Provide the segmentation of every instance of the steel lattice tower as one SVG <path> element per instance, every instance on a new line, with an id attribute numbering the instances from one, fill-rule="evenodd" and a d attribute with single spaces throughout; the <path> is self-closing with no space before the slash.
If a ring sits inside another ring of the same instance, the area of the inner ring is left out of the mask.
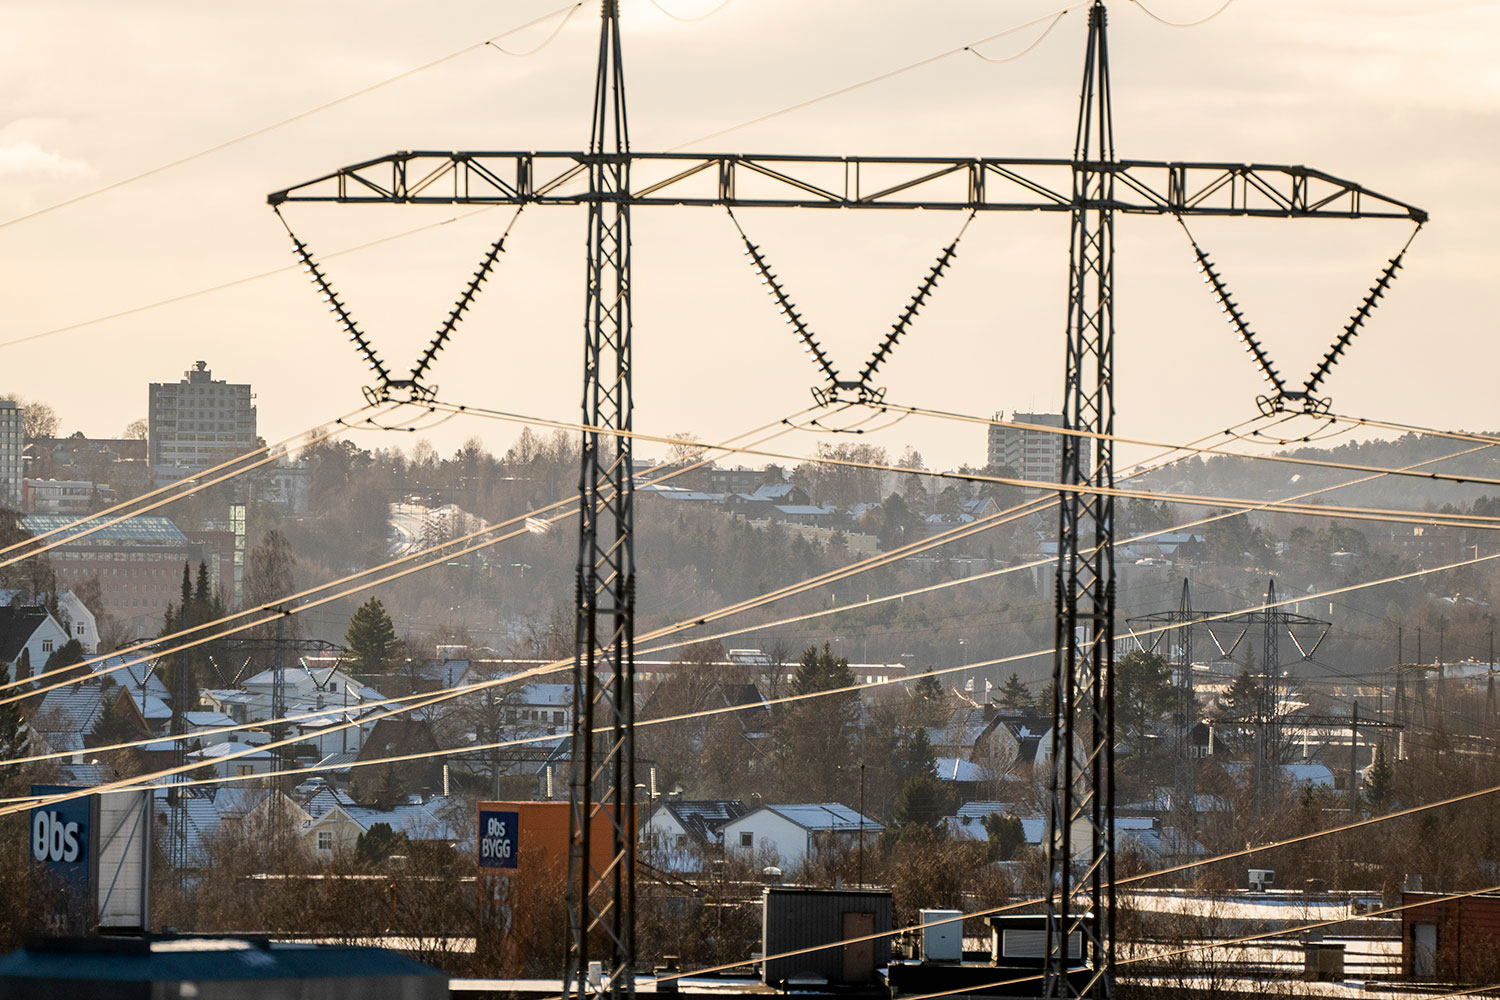
<path id="1" fill-rule="evenodd" d="M 1049 883 L 1045 996 L 1053 997 L 1109 995 L 1113 990 L 1107 973 L 1113 964 L 1114 865 L 1113 802 L 1114 746 L 1113 686 L 1114 583 L 1113 421 L 1113 269 L 1114 162 L 1105 8 L 1099 0 L 1090 9 L 1089 30 L 1072 168 L 1071 249 L 1063 415 L 1065 429 L 1099 436 L 1063 436 L 1056 602 L 1056 639 L 1052 794 L 1047 826 Z M 1094 960 L 1085 979 L 1070 979 L 1066 944 L 1076 932 Z M 1075 854 L 1082 870 L 1074 873 Z"/>
<path id="2" fill-rule="evenodd" d="M 1111 992 L 1114 851 L 1109 815 L 1113 798 L 1114 502 L 1097 490 L 1113 487 L 1113 217 L 1118 212 L 1171 217 L 1398 218 L 1422 223 L 1425 211 L 1307 166 L 1114 159 L 1104 0 L 1092 4 L 1073 158 L 892 157 L 629 151 L 616 0 L 604 0 L 589 151 L 400 151 L 355 164 L 267 196 L 272 206 L 294 203 L 587 206 L 588 226 L 580 544 L 576 592 L 576 651 L 568 990 L 582 998 L 591 957 L 602 965 L 598 991 L 621 997 L 633 991 L 633 644 L 634 572 L 631 463 L 631 363 L 629 210 L 632 205 L 1068 213 L 1071 237 L 1064 415 L 1065 437 L 1057 581 L 1053 791 L 1048 834 L 1049 868 L 1061 893 L 1049 903 L 1046 991 L 1049 996 L 1099 996 Z M 1061 943 L 1069 933 L 1082 933 L 1095 961 L 1070 982 Z M 435 392 L 416 381 L 429 359 L 405 382 L 379 370 L 378 399 L 398 392 L 425 399 Z M 1315 387 L 1373 305 L 1375 290 L 1309 382 Z M 345 312 L 336 315 L 369 361 L 373 351 Z M 1279 384 L 1278 405 L 1307 401 Z M 296 240 L 299 259 L 312 267 L 308 247 Z M 931 185 L 943 177 L 964 178 L 962 186 Z M 742 176 L 754 182 L 743 195 L 736 184 Z"/>
<path id="3" fill-rule="evenodd" d="M 633 521 L 632 442 L 627 433 L 632 427 L 629 176 L 629 148 L 617 0 L 603 0 L 588 172 L 588 244 L 585 331 L 582 464 L 579 484 L 581 529 L 576 584 L 576 627 L 570 829 L 568 987 L 570 995 L 633 996 L 635 836 L 633 656 L 635 584 Z M 592 988 L 587 981 L 591 959 L 602 963 L 602 981 Z"/>

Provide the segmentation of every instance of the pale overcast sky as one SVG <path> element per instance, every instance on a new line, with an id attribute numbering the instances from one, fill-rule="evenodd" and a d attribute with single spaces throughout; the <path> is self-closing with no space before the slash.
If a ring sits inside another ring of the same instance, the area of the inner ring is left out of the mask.
<path id="1" fill-rule="evenodd" d="M 1340 412 L 1451 428 L 1496 429 L 1494 276 L 1500 269 L 1500 194 L 1491 186 L 1500 155 L 1500 4 L 1423 0 L 1240 0 L 1200 28 L 1167 28 L 1125 0 L 1110 3 L 1117 151 L 1122 157 L 1304 163 L 1423 207 L 1432 214 L 1392 292 L 1326 386 Z M 558 7 L 560 1 L 330 4 L 11 0 L 0 48 L 0 221 L 14 218 L 251 131 L 495 35 Z M 599 13 L 589 0 L 547 47 L 524 59 L 483 47 L 345 104 L 73 206 L 1 228 L 0 340 L 8 341 L 273 269 L 292 259 L 265 193 L 398 149 L 573 149 L 585 147 Z M 644 0 L 624 0 L 623 28 L 633 148 L 661 150 L 1054 12 L 1062 1 L 734 0 L 708 20 L 682 24 Z M 287 272 L 206 296 L 3 349 L 1 389 L 53 403 L 65 430 L 112 436 L 146 411 L 146 383 L 174 379 L 200 358 L 221 378 L 254 384 L 262 434 L 274 442 L 359 405 L 364 368 L 300 276 Z M 759 286 L 721 209 L 640 209 L 635 214 L 637 428 L 716 440 L 802 408 L 817 377 Z M 989 214 L 974 222 L 938 295 L 883 371 L 891 400 L 973 413 L 1056 408 L 1060 401 L 1067 251 L 1066 217 Z M 715 140 L 702 150 L 847 154 L 1068 156 L 1087 19 L 1074 11 L 1024 59 L 996 65 L 964 53 Z M 1194 272 L 1187 243 L 1171 219 L 1127 218 L 1117 224 L 1119 432 L 1182 441 L 1251 416 L 1259 384 Z M 584 216 L 580 209 L 534 208 L 521 217 L 495 278 L 433 372 L 445 400 L 572 420 L 578 415 Z M 963 219 L 956 214 L 763 211 L 740 213 L 815 330 L 850 369 L 864 359 Z M 1194 225 L 1284 372 L 1299 383 L 1411 230 L 1407 223 L 1219 220 Z M 405 371 L 511 213 L 503 208 L 327 263 L 336 285 L 394 370 Z M 455 215 L 454 209 L 291 205 L 286 214 L 301 236 L 323 253 Z M 918 446 L 933 467 L 983 461 L 983 428 L 908 420 L 870 443 Z M 509 424 L 454 419 L 433 436 L 444 452 L 474 433 L 500 451 L 517 431 Z M 1218 10 L 1221 0 L 1149 0 L 1160 17 L 1189 22 Z M 1041 34 L 1044 24 L 982 46 L 991 58 L 1019 52 Z M 502 42 L 523 51 L 546 39 L 555 19 Z M 660 0 L 681 17 L 708 13 L 719 0 Z M 411 436 L 364 434 L 361 445 L 411 444 Z M 814 439 L 798 435 L 778 446 L 810 453 Z"/>

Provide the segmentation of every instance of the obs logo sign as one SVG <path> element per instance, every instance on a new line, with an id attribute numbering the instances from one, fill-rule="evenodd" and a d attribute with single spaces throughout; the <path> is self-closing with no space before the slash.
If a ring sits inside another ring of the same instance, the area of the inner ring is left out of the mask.
<path id="1" fill-rule="evenodd" d="M 80 857 L 79 826 L 78 822 L 65 822 L 60 813 L 39 810 L 34 815 L 32 823 L 32 854 L 39 861 L 61 862 L 69 863 L 78 861 Z"/>

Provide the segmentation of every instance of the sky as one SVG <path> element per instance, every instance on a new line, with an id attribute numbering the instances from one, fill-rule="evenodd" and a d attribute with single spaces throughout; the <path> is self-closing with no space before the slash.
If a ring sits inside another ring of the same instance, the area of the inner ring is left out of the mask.
<path id="1" fill-rule="evenodd" d="M 51 403 L 65 431 L 111 437 L 146 412 L 147 388 L 205 360 L 218 378 L 253 384 L 263 438 L 290 439 L 360 406 L 367 372 L 298 271 L 287 270 L 101 323 L 89 321 L 288 266 L 291 246 L 265 194 L 397 149 L 585 149 L 599 24 L 596 2 L 498 42 L 521 57 L 485 46 L 240 143 L 33 218 L 10 221 L 251 132 L 493 37 L 560 7 L 562 0 L 240 4 L 11 1 L 0 50 L 0 390 Z M 1325 386 L 1339 413 L 1449 429 L 1495 429 L 1493 278 L 1500 270 L 1500 191 L 1490 186 L 1500 151 L 1500 4 L 1423 0 L 1240 0 L 1197 28 L 1167 27 L 1132 0 L 1112 0 L 1110 34 L 1117 153 L 1124 158 L 1308 164 L 1430 211 L 1393 289 Z M 729 0 L 623 0 L 622 30 L 633 149 L 663 150 L 1051 14 L 1064 0 Z M 636 428 L 716 442 L 804 409 L 818 378 L 744 260 L 732 222 L 720 208 L 641 208 L 634 213 Z M 1053 157 L 1070 155 L 1087 16 L 1075 9 L 1021 59 L 994 64 L 964 52 L 690 148 L 694 151 Z M 1057 409 L 1061 401 L 1067 270 L 1066 217 L 993 213 L 975 220 L 934 299 L 882 372 L 889 400 L 971 414 Z M 1117 432 L 1183 442 L 1253 416 L 1260 383 L 1195 272 L 1188 243 L 1171 219 L 1132 217 L 1117 222 Z M 533 207 L 519 219 L 492 281 L 432 372 L 443 400 L 571 422 L 579 415 L 585 215 L 579 208 Z M 851 369 L 872 349 L 962 221 L 959 214 L 761 210 L 738 213 L 820 338 Z M 326 261 L 328 274 L 392 369 L 407 369 L 513 211 L 411 206 L 289 205 L 287 220 L 319 256 L 448 218 L 451 223 Z M 1310 371 L 1412 227 L 1393 221 L 1203 220 L 1192 225 L 1284 373 Z M 897 453 L 911 444 L 933 469 L 984 462 L 983 426 L 911 418 L 859 439 Z M 501 452 L 519 430 L 514 424 L 465 416 L 427 432 L 444 454 L 472 435 Z M 1147 0 L 1159 19 L 1188 23 L 1218 11 L 1222 0 Z M 977 47 L 993 60 L 1017 54 L 1042 36 L 1047 21 Z M 364 430 L 353 437 L 362 447 L 412 446 L 412 433 Z M 818 438 L 794 430 L 771 447 L 810 455 Z"/>

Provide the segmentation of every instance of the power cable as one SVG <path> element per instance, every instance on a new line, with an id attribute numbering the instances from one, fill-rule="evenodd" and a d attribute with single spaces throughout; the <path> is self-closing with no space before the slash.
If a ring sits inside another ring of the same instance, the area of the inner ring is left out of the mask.
<path id="1" fill-rule="evenodd" d="M 977 50 L 973 45 L 965 46 L 964 50 L 987 63 L 996 64 L 1002 64 L 1017 61 L 1041 45 L 1066 14 L 1067 10 L 1058 12 L 1038 38 L 1018 52 L 1006 57 L 993 57 L 987 56 Z"/>
<path id="2" fill-rule="evenodd" d="M 678 15 L 669 10 L 658 0 L 650 0 L 653 6 L 666 16 L 672 20 L 684 23 L 696 23 L 709 19 L 727 7 L 732 0 L 724 0 L 706 13 L 695 16 L 686 16 Z"/>
<path id="3" fill-rule="evenodd" d="M 1020 479 L 979 473 L 938 472 L 826 455 L 807 456 L 740 446 L 735 453 L 789 462 L 830 465 L 900 474 L 916 474 L 940 479 L 1001 485 L 1040 490 L 1167 502 L 1193 506 L 1232 507 L 1241 512 L 1264 509 L 1314 516 L 1391 523 L 1415 524 L 1495 530 L 1500 528 L 1500 516 L 1450 514 L 1387 508 L 1299 504 L 1289 501 L 1278 501 L 1267 504 L 1252 499 L 1136 490 Z M 594 427 L 566 421 L 558 421 L 472 406 L 448 404 L 435 401 L 431 405 L 509 422 L 528 423 L 562 429 L 612 434 L 657 443 L 681 443 L 681 438 Z M 1378 470 L 1372 476 L 1395 474 L 1395 470 Z"/>
<path id="4" fill-rule="evenodd" d="M 929 539 L 921 539 L 900 547 L 882 556 L 874 557 L 857 565 L 866 568 L 874 568 L 894 559 L 930 548 L 935 544 L 941 544 L 943 540 L 951 540 L 977 530 L 982 526 L 981 521 L 968 525 L 962 525 Z M 756 604 L 791 594 L 803 592 L 814 587 L 826 585 L 832 577 L 848 575 L 847 568 L 835 570 L 812 578 L 801 583 L 782 588 L 765 595 L 732 605 L 726 611 L 747 609 Z M 524 517 L 530 520 L 534 515 L 555 509 L 568 501 L 563 500 L 533 511 L 528 515 L 522 515 L 509 521 L 489 527 L 454 540 L 412 555 L 405 558 L 414 558 L 421 555 L 426 555 L 450 545 L 474 536 L 483 534 L 514 523 Z M 701 616 L 655 630 L 638 638 L 638 641 L 645 642 L 693 627 L 707 620 L 706 616 Z M 51 676 L 61 673 L 73 673 L 80 667 L 89 666 L 123 654 L 119 651 L 64 668 L 57 668 L 38 676 Z M 227 632 L 196 640 L 168 650 L 154 650 L 153 655 L 159 657 L 198 645 L 237 631 L 242 631 L 244 626 Z M 229 621 L 257 610 L 274 610 L 279 614 L 290 613 L 268 604 L 259 609 L 225 617 L 192 629 L 185 630 L 177 635 L 186 634 Z M 315 588 L 283 599 L 283 603 L 287 600 L 294 600 L 330 586 L 334 586 L 384 567 L 377 567 L 329 583 L 320 588 Z M 312 718 L 319 718 L 342 711 L 342 709 L 330 709 L 325 711 L 279 720 L 272 720 L 276 722 L 301 721 Z M 677 469 L 653 481 L 655 483 L 669 479 L 704 464 L 708 460 L 704 458 L 685 467 Z M 100 752 L 143 745 L 158 741 L 154 738 L 93 749 Z M 143 663 L 153 656 L 149 655 L 134 660 L 110 666 L 99 674 L 120 670 Z M 222 727 L 209 731 L 200 731 L 199 735 L 214 735 L 251 728 L 252 723 L 228 727 Z M 1009 511 L 998 513 L 980 521 L 993 520 L 1027 509 L 1035 505 L 1036 501 L 1019 505 Z M 55 758 L 61 755 L 36 755 L 15 761 L 16 763 L 29 762 Z M 366 706 L 395 703 L 410 699 L 393 698 L 375 702 L 364 702 Z M 542 672 L 549 672 L 567 666 L 570 661 L 559 661 L 559 664 L 551 664 Z M 151 643 L 143 643 L 122 652 L 127 653 L 150 647 Z M 0 686 L 0 690 L 26 683 L 28 681 L 14 681 L 9 684 Z M 724 450 L 730 447 L 726 444 L 716 447 L 705 447 L 703 451 Z M 750 436 L 775 424 L 766 425 L 741 436 Z M 447 689 L 462 694 L 471 689 L 467 687 Z M 794 414 L 780 423 L 788 424 L 801 414 Z M 26 694 L 6 700 L 0 700 L 0 704 L 26 697 Z M 444 553 L 437 560 L 451 559 L 452 553 Z M 405 560 L 394 560 L 384 565 L 389 566 Z M 1253 418 L 1243 423 L 1254 423 L 1262 418 Z M 258 720 L 254 725 L 264 725 L 265 723 Z M 965 581 L 951 581 L 949 585 Z M 1222 433 L 1233 433 L 1233 429 Z M 492 686 L 487 683 L 479 687 Z M 173 639 L 176 635 L 163 638 Z M 513 537 L 518 532 L 505 537 Z M 663 648 L 676 648 L 674 645 Z M 54 683 L 53 687 L 62 686 Z M 30 694 L 42 693 L 38 691 Z"/>
<path id="5" fill-rule="evenodd" d="M 555 28 L 537 45 L 527 51 L 512 51 L 495 43 L 500 39 L 555 15 L 559 11 L 553 11 L 521 27 L 486 40 L 484 44 L 508 56 L 522 58 L 536 54 L 552 43 L 583 4 L 580 0 L 569 7 L 566 14 Z"/>
<path id="6" fill-rule="evenodd" d="M 942 60 L 973 48 L 1051 20 L 1053 24 L 1065 14 L 1086 4 L 1092 0 L 1070 4 L 1054 12 L 903 66 L 800 102 L 700 136 L 669 148 L 666 152 L 676 152 L 709 140 L 798 111 Z"/>
<path id="7" fill-rule="evenodd" d="M 1198 20 L 1187 22 L 1176 22 L 1165 19 L 1152 11 L 1140 0 L 1131 0 L 1141 11 L 1157 22 L 1169 27 L 1180 28 L 1189 28 L 1196 27 L 1209 22 L 1221 15 L 1233 4 L 1234 0 L 1227 0 L 1214 12 Z"/>
<path id="8" fill-rule="evenodd" d="M 444 689 L 424 695 L 398 699 L 385 699 L 386 703 L 422 698 L 418 703 L 382 713 L 375 719 L 411 711 L 449 700 L 461 694 L 529 679 L 567 669 L 571 664 L 571 660 L 561 660 L 476 684 Z M 768 705 L 785 704 L 846 693 L 855 693 L 871 687 L 887 686 L 891 683 L 906 683 L 907 678 L 894 682 L 857 683 L 837 688 L 760 700 L 747 704 L 698 711 L 675 716 L 643 721 L 640 725 L 676 722 L 727 714 Z M 531 738 L 463 748 L 451 748 L 426 751 L 399 757 L 388 757 L 366 763 L 396 762 L 429 758 L 455 752 L 472 752 L 483 749 L 496 749 L 523 745 L 552 737 Z M 940 676 L 955 672 L 993 666 L 1051 654 L 1056 650 L 1038 650 L 931 671 L 929 676 Z M 1300 838 L 1293 838 L 1254 848 L 1151 873 L 1157 875 L 1188 869 L 1221 860 L 1227 860 L 1264 850 L 1296 843 L 1313 835 L 1304 835 Z M 1268 610 L 1304 599 L 1315 599 L 1325 595 L 1314 594 L 1294 597 L 1245 609 L 1211 614 L 1192 623 L 1197 624 L 1254 611 Z M 257 777 L 253 775 L 218 776 L 182 784 L 212 784 Z M 168 769 L 126 780 L 150 780 L 182 772 L 191 768 L 185 766 L 175 769 Z M 1379 580 L 1345 586 L 1329 593 L 1347 592 L 1381 584 L 1389 580 Z M 1136 634 L 1147 634 L 1179 628 L 1177 623 L 1139 630 Z M 324 731 L 331 732 L 361 724 L 371 720 L 363 719 L 329 727 Z M 354 765 L 315 766 L 292 769 L 296 772 L 310 772 Z M 266 747 L 257 747 L 221 758 L 225 762 Z M 1356 828 L 1371 821 L 1367 820 L 1333 829 L 1324 833 Z M 290 738 L 267 746 L 274 749 L 297 742 L 297 738 Z M 1447 804 L 1473 797 L 1479 793 L 1455 797 L 1437 804 Z M 1390 814 L 1382 818 L 1393 818 L 1425 807 L 1412 807 L 1412 809 Z M 1117 641 L 1124 639 L 1125 635 L 1118 635 L 1113 638 Z M 339 710 L 330 710 L 320 714 L 333 714 Z M 78 795 L 61 794 L 62 799 Z M 1500 558 L 1497 554 L 1484 559 Z M 1430 571 L 1418 571 L 1415 576 Z M 1500 791 L 1499 786 L 1488 791 Z M 86 790 L 77 794 L 88 794 Z"/>
<path id="9" fill-rule="evenodd" d="M 121 651 L 95 657 L 64 668 L 56 668 L 30 679 L 35 680 L 99 664 L 113 657 L 149 649 L 154 650 L 150 655 L 107 667 L 100 674 L 112 672 L 142 663 L 153 657 L 187 649 L 270 622 L 305 609 L 322 605 L 379 584 L 392 581 L 460 554 L 478 550 L 529 531 L 529 527 L 523 527 L 502 537 L 485 540 L 466 548 L 443 552 L 432 560 L 373 581 L 368 580 L 337 594 L 322 597 L 293 609 L 285 608 L 285 604 L 418 559 L 486 535 L 565 505 L 571 501 L 565 499 L 497 524 L 485 527 L 431 547 L 337 579 L 266 604 L 148 641 L 139 642 Z M 268 616 L 165 650 L 156 648 L 157 643 L 190 635 L 211 627 L 262 612 L 270 612 Z M 67 680 L 0 700 L 1 705 L 37 695 L 69 683 Z M 664 475 L 657 482 L 679 475 L 706 462 L 706 458 L 689 466 Z M 738 437 L 751 436 L 786 421 L 774 421 Z M 0 692 L 28 682 L 13 680 L 7 684 L 0 684 Z M 550 523 L 570 517 L 576 510 L 554 517 Z M 710 447 L 708 451 L 723 450 Z"/>
<path id="10" fill-rule="evenodd" d="M 179 490 L 180 481 L 24 540 L 12 544 L 0 550 L 1 555 L 46 539 L 53 539 L 20 554 L 0 559 L 0 568 L 5 568 L 63 546 L 77 542 L 98 532 L 162 507 L 281 459 L 285 453 L 278 450 L 301 438 L 304 448 L 320 443 L 353 427 L 346 420 L 378 407 L 367 405 L 335 419 L 336 429 L 318 431 L 318 427 L 286 439 L 274 446 L 264 446 L 213 467 L 193 478 L 189 487 Z M 152 497 L 159 497 L 153 502 L 114 517 L 120 511 Z M 259 455 L 256 461 L 245 463 L 245 459 Z M 229 471 L 214 473 L 233 466 Z M 374 422 L 371 416 L 365 422 Z M 158 498 L 170 492 L 170 496 Z"/>
<path id="11" fill-rule="evenodd" d="M 514 28 L 449 53 L 426 63 L 273 123 L 255 129 L 198 151 L 46 207 L 0 222 L 0 229 L 73 205 L 210 155 L 334 107 L 430 69 L 540 23 L 567 11 L 563 25 L 582 4 L 582 0 L 577 0 Z M 538 49 L 552 40 L 561 29 L 560 25 Z M 528 55 L 532 53 L 510 53 L 498 46 L 492 46 L 509 55 Z"/>
<path id="12" fill-rule="evenodd" d="M 898 558 L 903 558 L 943 543 L 963 537 L 990 526 L 997 520 L 1019 512 L 1028 512 L 1038 501 L 1032 501 L 966 525 L 961 525 L 932 537 L 912 542 L 879 556 L 862 561 L 853 566 L 862 570 L 876 568 Z M 847 576 L 851 567 L 845 567 L 838 570 L 834 570 L 760 596 L 737 603 L 712 614 L 721 617 L 725 614 L 748 609 L 755 605 L 806 591 L 815 587 L 825 586 L 828 582 Z M 271 721 L 257 720 L 251 723 L 198 731 L 197 736 L 214 735 L 239 731 L 269 724 L 295 722 L 336 714 L 343 709 L 330 709 Z M 661 628 L 641 637 L 639 641 L 648 641 L 704 623 L 711 616 L 700 616 L 679 623 Z M 140 746 L 159 741 L 155 737 L 140 740 L 93 748 L 97 753 Z M 17 759 L 13 763 L 24 763 L 55 759 L 67 754 L 49 754 Z M 685 468 L 676 470 L 652 482 L 659 482 L 677 475 L 703 464 L 702 460 Z M 89 665 L 99 660 L 58 668 L 46 674 L 48 676 L 66 671 L 73 671 L 82 665 Z M 110 670 L 122 669 L 145 662 L 149 656 L 128 663 L 112 666 Z M 376 702 L 364 702 L 366 706 L 400 702 L 409 698 L 394 698 Z M 559 501 L 547 507 L 532 511 L 531 515 L 554 509 L 566 501 Z M 198 627 L 200 629 L 232 620 L 233 615 Z M 662 649 L 680 648 L 682 642 L 657 648 Z M 939 586 L 953 586 L 967 581 L 950 581 Z M 205 639 L 178 648 L 183 649 L 211 640 Z M 476 534 L 512 523 L 518 519 L 474 533 Z M 13 687 L 25 682 L 17 681 L 0 687 Z M 164 652 L 158 650 L 157 655 L 165 655 L 179 650 L 169 650 Z M 450 689 L 461 693 L 469 689 L 461 687 Z M 1254 423 L 1263 418 L 1257 417 L 1243 423 Z M 117 651 L 102 659 L 122 655 Z M 444 545 L 431 547 L 427 552 L 435 551 Z M 1232 428 L 1224 433 L 1232 433 L 1236 428 Z M 706 447 L 705 451 L 720 449 Z M 798 415 L 794 415 L 785 422 L 789 422 Z M 644 650 L 641 652 L 653 652 L 658 650 Z M 343 581 L 334 581 L 330 586 Z M 442 558 L 450 558 L 446 553 Z"/>
<path id="13" fill-rule="evenodd" d="M 1197 454 L 1347 471 L 1366 472 L 1464 484 L 1500 486 L 1500 478 L 1435 472 L 1425 472 L 1297 457 L 1293 455 L 1246 454 L 1217 447 L 1197 447 L 1192 450 Z M 994 427 L 1096 440 L 1107 440 L 1114 443 L 1159 448 L 1168 446 L 1160 442 L 1117 435 L 1107 435 L 1097 432 L 981 417 L 890 403 L 882 401 L 879 406 L 903 412 Z M 1493 438 L 1490 443 L 1500 444 L 1500 438 Z"/>
<path id="14" fill-rule="evenodd" d="M 280 273 L 299 270 L 301 264 L 297 263 L 274 268 L 244 277 L 104 315 L 0 342 L 0 349 L 15 346 L 186 301 L 263 279 Z M 332 259 L 463 220 L 492 210 L 499 206 L 487 206 L 479 209 L 348 247 L 322 255 L 324 260 Z"/>
<path id="15" fill-rule="evenodd" d="M 1039 655 L 1046 655 L 1046 651 L 1040 651 L 1035 653 L 1019 654 L 1010 657 L 1006 657 L 991 661 L 974 664 L 967 664 L 952 669 L 956 670 L 971 669 L 976 667 L 997 665 L 999 663 L 1012 662 L 1016 660 L 1028 658 Z M 1316 594 L 1312 595 L 1299 595 L 1277 603 L 1276 607 L 1288 603 L 1293 603 L 1305 599 L 1317 599 L 1328 595 L 1321 595 Z M 1370 583 L 1353 585 L 1328 593 L 1337 593 L 1357 589 L 1361 589 L 1366 586 L 1378 585 L 1379 583 L 1390 582 L 1389 579 L 1382 581 L 1375 581 Z M 508 681 L 512 682 L 526 677 L 540 675 L 538 674 L 553 671 L 545 669 L 537 669 L 539 670 L 527 672 L 522 676 L 514 676 L 504 679 L 500 682 L 504 682 Z M 1406 574 L 1406 576 L 1424 575 L 1429 572 L 1436 572 L 1449 567 L 1438 567 L 1431 570 L 1424 570 L 1411 574 Z M 1224 615 L 1212 615 L 1202 620 L 1207 621 L 1216 620 Z M 1149 629 L 1144 631 L 1140 634 L 1148 634 L 1154 631 L 1159 631 L 1162 629 Z M 498 682 L 487 682 L 479 687 L 490 686 Z M 1488 559 L 1500 557 L 1500 553 L 1495 556 L 1481 557 L 1484 559 Z M 452 554 L 439 557 L 440 560 L 450 558 Z M 566 665 L 562 660 L 556 670 Z M 354 723 L 346 723 L 341 728 L 346 728 Z M 393 702 L 400 699 L 387 699 L 387 702 Z M 944 670 L 937 673 L 946 673 L 951 672 L 950 670 Z M 1264 605 L 1258 610 L 1262 610 L 1271 605 Z M 1477 559 L 1465 562 L 1481 561 Z M 819 696 L 827 694 L 827 692 L 822 692 Z M 1174 626 L 1164 626 L 1161 628 L 1168 628 Z M 857 685 L 855 689 L 862 687 Z M 400 711 L 405 711 L 410 709 L 403 709 Z M 649 640 L 650 636 L 644 637 Z M 111 669 L 120 669 L 118 667 Z M 420 706 L 411 706 L 414 707 L 422 707 Z M 718 714 L 716 713 L 707 713 L 710 714 Z"/>

